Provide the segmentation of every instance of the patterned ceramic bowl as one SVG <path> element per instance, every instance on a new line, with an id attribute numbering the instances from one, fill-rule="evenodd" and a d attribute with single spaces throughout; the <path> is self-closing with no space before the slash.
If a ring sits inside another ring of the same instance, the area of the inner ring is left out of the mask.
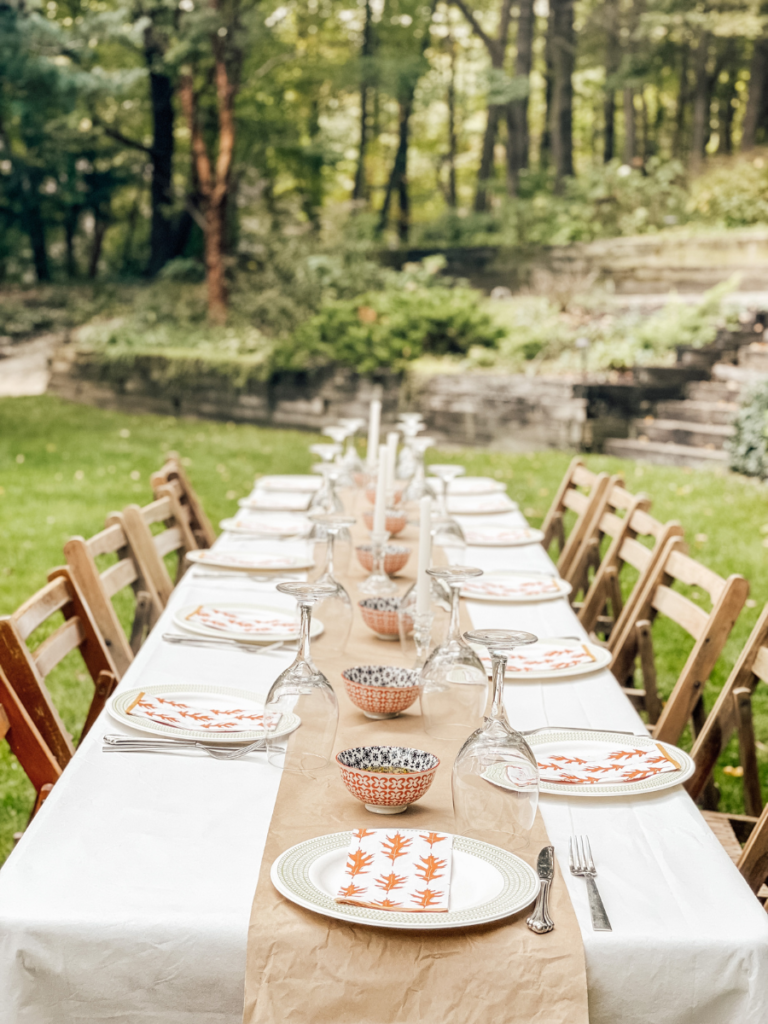
<path id="1" fill-rule="evenodd" d="M 374 633 L 379 638 L 385 640 L 395 640 L 399 639 L 398 616 L 398 611 L 400 599 L 396 597 L 373 597 L 358 601 L 364 622 Z"/>
<path id="2" fill-rule="evenodd" d="M 367 500 L 371 505 L 375 505 L 376 497 L 376 487 L 368 487 L 365 492 L 365 496 Z M 402 499 L 403 489 L 401 488 L 394 491 L 393 496 L 393 503 L 396 505 L 400 503 Z"/>
<path id="3" fill-rule="evenodd" d="M 401 532 L 406 526 L 408 522 L 408 518 L 405 512 L 389 513 L 385 520 L 385 528 L 388 533 L 393 536 Z M 368 511 L 363 514 L 364 521 L 368 530 L 372 532 L 373 526 L 373 511 Z"/>
<path id="4" fill-rule="evenodd" d="M 406 810 L 409 805 L 422 797 L 430 787 L 440 762 L 436 755 L 420 750 L 406 747 L 382 746 L 365 746 L 342 751 L 335 756 L 344 782 L 350 793 L 362 802 L 370 812 L 385 814 L 395 814 Z M 382 771 L 387 768 L 407 769 L 403 772 Z"/>
<path id="5" fill-rule="evenodd" d="M 420 672 L 408 669 L 388 666 L 366 665 L 346 669 L 342 674 L 348 696 L 354 705 L 361 709 L 366 716 L 373 719 L 386 719 L 395 717 L 414 703 L 420 693 Z"/>
<path id="6" fill-rule="evenodd" d="M 390 576 L 397 574 L 407 563 L 411 553 L 410 548 L 403 545 L 387 544 L 385 549 L 384 568 L 385 573 Z M 360 563 L 366 571 L 371 572 L 373 568 L 372 545 L 366 544 L 356 547 L 357 556 Z"/>

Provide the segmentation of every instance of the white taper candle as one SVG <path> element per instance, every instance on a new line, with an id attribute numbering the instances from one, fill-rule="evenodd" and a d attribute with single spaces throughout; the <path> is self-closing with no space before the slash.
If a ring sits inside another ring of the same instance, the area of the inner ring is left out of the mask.
<path id="1" fill-rule="evenodd" d="M 416 605 L 417 614 L 427 614 L 430 609 L 430 579 L 427 573 L 431 559 L 431 499 L 428 495 L 419 500 L 420 512 Z"/>
<path id="2" fill-rule="evenodd" d="M 382 404 L 379 399 L 373 399 L 370 405 L 368 434 L 367 451 L 367 465 L 370 471 L 376 464 L 379 442 L 381 410 Z"/>
<path id="3" fill-rule="evenodd" d="M 380 445 L 378 453 L 378 470 L 373 525 L 373 533 L 381 534 L 385 532 L 386 526 L 385 507 L 386 509 L 386 476 L 387 468 L 386 461 L 387 450 L 386 446 Z"/>

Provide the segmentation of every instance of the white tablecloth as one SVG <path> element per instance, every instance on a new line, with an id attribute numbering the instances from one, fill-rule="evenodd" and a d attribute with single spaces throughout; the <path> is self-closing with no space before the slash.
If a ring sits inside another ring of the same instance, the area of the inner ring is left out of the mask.
<path id="1" fill-rule="evenodd" d="M 96 725 L 0 873 L 0 1024 L 68 1024 L 111 1021 L 133 1024 L 237 1024 L 241 1019 L 246 937 L 251 905 L 280 776 L 259 753 L 229 764 L 202 757 L 101 753 L 101 735 L 119 728 L 105 715 Z M 764 1024 L 768 1019 L 768 918 L 684 791 L 679 789 L 632 799 L 541 798 L 540 806 L 582 929 L 587 965 L 592 1024 Z M 278 600 L 287 610 L 294 606 L 268 583 L 200 578 L 189 572 L 173 595 L 167 610 L 120 686 L 124 688 L 183 681 L 234 686 L 265 695 L 275 675 L 291 660 L 289 655 L 258 656 L 167 645 L 160 638 L 178 608 L 199 600 Z M 523 730 L 547 724 L 641 730 L 642 723 L 607 671 L 578 680 L 507 685 L 506 700 L 511 721 Z M 474 625 L 523 628 L 545 637 L 583 633 L 564 599 L 527 605 L 469 603 Z M 592 932 L 584 882 L 567 871 L 568 838 L 572 832 L 589 834 L 599 870 L 599 885 L 614 931 Z M 539 546 L 520 548 L 469 548 L 465 561 L 484 568 L 523 567 L 553 572 L 552 562 Z M 519 526 L 519 512 L 482 520 Z M 218 544 L 236 543 L 228 534 Z"/>

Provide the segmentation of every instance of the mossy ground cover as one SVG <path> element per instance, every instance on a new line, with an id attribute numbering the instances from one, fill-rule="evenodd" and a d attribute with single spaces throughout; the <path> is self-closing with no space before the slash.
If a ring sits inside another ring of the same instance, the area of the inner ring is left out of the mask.
<path id="1" fill-rule="evenodd" d="M 132 502 L 144 503 L 150 499 L 149 477 L 169 450 L 179 450 L 188 461 L 188 470 L 214 523 L 235 510 L 237 497 L 250 489 L 255 474 L 274 472 L 307 472 L 313 460 L 308 451 L 313 435 L 222 423 L 106 412 L 46 397 L 0 400 L 0 614 L 8 613 L 45 582 L 48 569 L 62 562 L 62 543 L 73 534 L 91 535 L 103 526 L 105 514 Z M 661 520 L 676 518 L 683 524 L 693 555 L 723 576 L 740 571 L 751 580 L 750 606 L 745 609 L 713 674 L 705 696 L 709 707 L 723 684 L 768 594 L 768 491 L 752 479 L 672 468 L 643 466 L 597 455 L 586 459 L 591 468 L 622 472 L 631 491 L 643 490 L 653 498 L 653 514 Z M 540 523 L 571 456 L 554 450 L 527 455 L 456 449 L 429 453 L 434 461 L 462 461 L 468 473 L 487 474 L 504 481 L 532 523 Z M 10 850 L 12 834 L 23 827 L 31 805 L 31 788 L 4 743 L 0 747 L 0 863 Z M 67 726 L 76 737 L 93 689 L 88 676 L 73 654 L 50 677 L 51 692 Z M 658 630 L 656 650 L 661 689 L 668 694 L 688 652 L 683 634 L 671 627 Z M 735 741 L 724 754 L 717 775 L 724 809 L 742 811 L 740 780 L 721 769 L 739 764 Z M 755 715 L 763 780 L 768 787 L 768 694 L 756 694 Z"/>

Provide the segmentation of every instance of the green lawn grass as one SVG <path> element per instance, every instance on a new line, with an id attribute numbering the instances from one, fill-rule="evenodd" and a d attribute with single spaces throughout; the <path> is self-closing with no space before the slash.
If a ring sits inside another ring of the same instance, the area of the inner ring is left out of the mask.
<path id="1" fill-rule="evenodd" d="M 131 502 L 146 503 L 151 497 L 148 479 L 168 450 L 179 450 L 187 461 L 188 471 L 214 524 L 236 509 L 236 498 L 250 489 L 255 475 L 267 472 L 307 472 L 313 460 L 307 447 L 316 438 L 307 433 L 153 416 L 131 416 L 71 404 L 46 396 L 38 398 L 0 399 L 0 614 L 8 613 L 45 582 L 48 569 L 63 562 L 62 544 L 73 533 L 88 536 L 102 528 L 106 514 Z M 708 687 L 706 701 L 711 706 L 768 595 L 768 490 L 747 478 L 672 468 L 644 466 L 600 456 L 586 458 L 591 468 L 624 473 L 629 490 L 647 492 L 653 499 L 652 513 L 659 519 L 680 519 L 693 555 L 723 576 L 740 571 L 751 581 L 750 605 L 741 615 Z M 527 455 L 456 449 L 429 453 L 433 461 L 462 461 L 468 473 L 492 475 L 506 483 L 533 525 L 540 523 L 571 456 L 554 450 Z M 0 747 L 0 862 L 9 853 L 12 834 L 23 828 L 31 805 L 32 790 L 4 743 Z M 74 654 L 50 678 L 50 688 L 66 725 L 76 736 L 92 692 L 91 682 Z M 675 627 L 659 628 L 655 638 L 661 690 L 668 694 L 690 647 Z M 722 809 L 742 810 L 740 782 L 718 769 L 717 778 L 723 794 Z M 768 694 L 756 694 L 755 715 L 758 737 L 768 738 Z M 763 781 L 768 785 L 768 747 L 759 745 Z M 735 742 L 723 757 L 721 765 L 739 763 Z"/>

